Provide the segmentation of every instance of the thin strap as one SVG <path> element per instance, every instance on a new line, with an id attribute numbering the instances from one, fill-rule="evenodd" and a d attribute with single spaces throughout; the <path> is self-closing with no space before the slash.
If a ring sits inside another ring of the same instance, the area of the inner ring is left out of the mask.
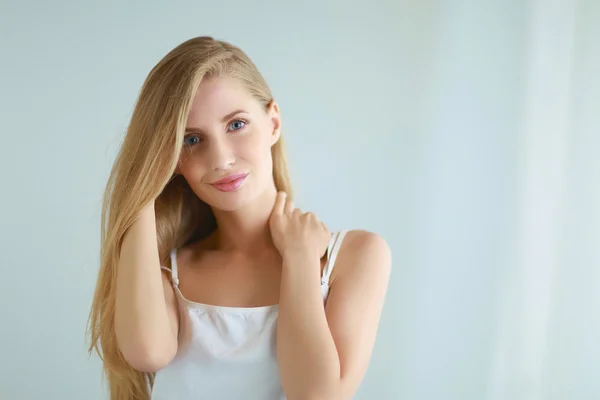
<path id="1" fill-rule="evenodd" d="M 331 256 L 331 251 L 332 253 L 333 246 L 339 234 L 339 232 L 335 232 L 337 233 L 331 235 L 329 243 L 327 249 L 327 260 L 329 260 Z"/>
<path id="2" fill-rule="evenodd" d="M 174 248 L 171 251 L 170 255 L 171 259 L 171 270 L 173 282 L 175 286 L 179 286 L 178 270 L 176 253 L 178 249 Z"/>
<path id="3" fill-rule="evenodd" d="M 334 235 L 333 235 L 327 250 L 327 260 L 326 264 L 324 268 L 323 275 L 321 281 L 322 285 L 328 284 L 332 271 L 334 267 L 336 258 L 342 243 L 347 232 L 347 228 L 343 230 L 339 231 Z"/>
<path id="4" fill-rule="evenodd" d="M 166 267 L 162 266 L 161 268 L 170 272 L 171 274 L 171 279 L 174 285 L 176 286 L 180 285 L 179 284 L 176 254 L 176 248 L 172 249 L 170 253 L 171 267 L 170 269 Z"/>

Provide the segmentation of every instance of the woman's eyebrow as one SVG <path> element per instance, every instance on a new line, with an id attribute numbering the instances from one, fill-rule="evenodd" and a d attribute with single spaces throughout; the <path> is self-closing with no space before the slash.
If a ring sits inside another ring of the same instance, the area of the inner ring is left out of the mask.
<path id="1" fill-rule="evenodd" d="M 246 113 L 248 112 L 242 109 L 237 109 L 222 117 L 221 122 L 225 122 L 237 114 L 242 113 Z M 192 127 L 186 127 L 185 131 L 186 133 L 191 132 L 202 132 L 202 130 L 198 128 Z"/>

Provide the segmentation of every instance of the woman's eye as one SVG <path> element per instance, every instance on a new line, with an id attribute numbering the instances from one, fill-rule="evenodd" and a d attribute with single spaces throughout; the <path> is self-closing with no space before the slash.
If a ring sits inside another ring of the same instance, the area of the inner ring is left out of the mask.
<path id="1" fill-rule="evenodd" d="M 185 138 L 184 139 L 184 144 L 191 146 L 200 143 L 201 139 L 197 136 L 189 136 Z"/>
<path id="2" fill-rule="evenodd" d="M 245 121 L 239 120 L 235 120 L 237 121 L 233 121 L 230 125 L 231 130 L 236 131 L 241 129 L 245 127 L 246 123 Z"/>
<path id="3" fill-rule="evenodd" d="M 184 138 L 184 145 L 193 146 L 201 143 L 205 140 L 201 137 L 196 135 L 190 135 Z M 232 132 L 240 131 L 246 128 L 247 122 L 243 120 L 236 120 L 229 124 L 229 131 L 234 131 Z"/>

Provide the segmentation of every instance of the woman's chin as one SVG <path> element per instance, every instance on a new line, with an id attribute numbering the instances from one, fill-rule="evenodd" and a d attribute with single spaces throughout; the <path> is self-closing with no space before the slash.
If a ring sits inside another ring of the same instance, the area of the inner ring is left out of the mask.
<path id="1" fill-rule="evenodd" d="M 205 202 L 215 209 L 228 212 L 235 211 L 241 208 L 250 202 L 250 197 L 246 191 L 223 192 L 216 189 L 213 189 L 209 199 L 205 200 Z"/>

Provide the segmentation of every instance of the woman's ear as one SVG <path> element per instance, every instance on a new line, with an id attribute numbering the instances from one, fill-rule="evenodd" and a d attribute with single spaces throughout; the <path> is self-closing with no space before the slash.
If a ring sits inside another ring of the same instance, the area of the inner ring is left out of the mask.
<path id="1" fill-rule="evenodd" d="M 272 124 L 272 136 L 271 145 L 274 145 L 279 139 L 281 135 L 281 119 L 279 107 L 275 100 L 272 100 L 268 107 L 267 113 Z"/>

